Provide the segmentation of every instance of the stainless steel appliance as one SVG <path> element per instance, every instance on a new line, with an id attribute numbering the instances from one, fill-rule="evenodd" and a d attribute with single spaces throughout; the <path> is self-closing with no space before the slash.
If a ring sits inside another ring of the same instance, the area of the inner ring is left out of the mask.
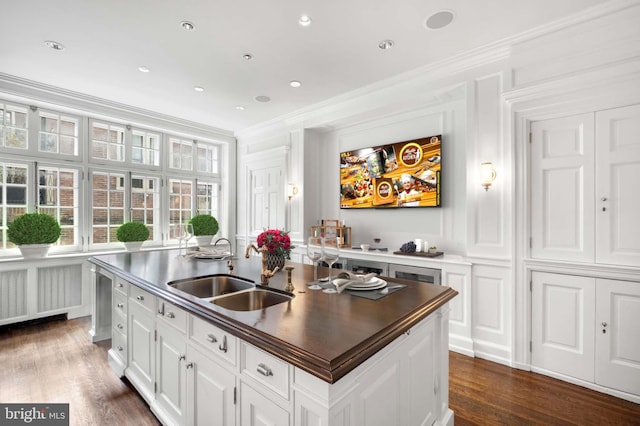
<path id="1" fill-rule="evenodd" d="M 430 284 L 439 285 L 441 284 L 441 270 L 433 268 L 408 266 L 395 264 L 389 264 L 389 276 L 397 278 L 411 280 Z"/>
<path id="2" fill-rule="evenodd" d="M 346 258 L 346 270 L 361 273 L 370 273 L 375 272 L 379 276 L 388 276 L 389 268 L 389 264 L 384 262 L 379 262 L 357 259 Z"/>

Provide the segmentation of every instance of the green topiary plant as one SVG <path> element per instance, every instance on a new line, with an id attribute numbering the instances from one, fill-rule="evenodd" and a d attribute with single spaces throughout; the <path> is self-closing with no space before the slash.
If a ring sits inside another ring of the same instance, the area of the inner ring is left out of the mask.
<path id="1" fill-rule="evenodd" d="M 214 235 L 218 232 L 219 228 L 218 222 L 213 216 L 206 214 L 197 215 L 190 219 L 189 223 L 193 225 L 193 231 L 195 236 L 205 236 Z"/>
<path id="2" fill-rule="evenodd" d="M 117 240 L 123 242 L 137 242 L 146 241 L 149 237 L 150 233 L 148 227 L 142 223 L 138 222 L 127 222 L 119 226 L 116 233 Z"/>
<path id="3" fill-rule="evenodd" d="M 11 223 L 7 226 L 7 236 L 9 241 L 19 246 L 23 245 L 38 244 L 53 244 L 58 240 L 61 234 L 61 229 L 57 220 L 51 216 L 43 213 L 27 213 L 18 217 Z"/>

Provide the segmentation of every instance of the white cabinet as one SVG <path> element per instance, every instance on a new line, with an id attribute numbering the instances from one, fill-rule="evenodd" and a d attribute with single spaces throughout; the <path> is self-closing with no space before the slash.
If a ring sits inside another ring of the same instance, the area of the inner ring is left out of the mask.
<path id="1" fill-rule="evenodd" d="M 156 350 L 156 378 L 155 400 L 151 410 L 158 413 L 160 418 L 172 424 L 186 424 L 187 390 L 186 385 L 187 369 L 193 366 L 186 360 L 187 354 L 186 336 L 162 321 L 157 321 L 156 326 L 157 333 Z"/>
<path id="2" fill-rule="evenodd" d="M 241 410 L 240 425 L 247 426 L 288 426 L 290 423 L 290 416 L 288 412 L 270 399 L 256 391 L 250 386 L 243 382 L 241 384 Z"/>
<path id="3" fill-rule="evenodd" d="M 236 376 L 220 365 L 208 351 L 203 351 L 193 344 L 189 344 L 187 357 L 189 366 L 187 380 L 187 399 L 189 403 L 187 411 L 187 424 L 195 426 L 231 426 L 236 424 L 236 408 L 235 404 L 236 382 Z"/>
<path id="4" fill-rule="evenodd" d="M 624 392 L 640 395 L 640 310 L 640 282 L 623 281 L 543 272 L 532 272 L 532 367 L 556 373 Z"/>
<path id="5" fill-rule="evenodd" d="M 640 199 L 640 133 L 640 105 L 636 105 L 569 117 L 532 122 L 531 130 L 531 256 L 535 258 L 636 266 L 640 266 Z"/>
<path id="6" fill-rule="evenodd" d="M 150 403 L 154 398 L 155 360 L 155 313 L 139 300 L 135 297 L 141 297 L 147 302 L 155 300 L 155 297 L 132 286 L 129 289 L 134 292 L 134 296 L 129 298 L 128 317 L 128 367 L 126 371 L 126 375 L 135 386 L 143 397 Z"/>

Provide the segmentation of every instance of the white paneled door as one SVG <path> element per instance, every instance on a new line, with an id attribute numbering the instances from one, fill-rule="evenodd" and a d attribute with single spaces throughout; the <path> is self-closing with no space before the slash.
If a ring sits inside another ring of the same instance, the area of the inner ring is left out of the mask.
<path id="1" fill-rule="evenodd" d="M 269 228 L 280 228 L 284 227 L 284 202 L 282 172 L 282 168 L 278 166 L 251 170 L 250 173 L 250 192 L 251 196 L 250 215 L 251 231 L 257 234 Z"/>
<path id="2" fill-rule="evenodd" d="M 593 262 L 594 256 L 594 198 L 595 190 L 593 113 L 576 116 L 533 122 L 531 128 L 531 245 L 532 257 L 537 258 Z"/>
<path id="3" fill-rule="evenodd" d="M 595 291 L 593 278 L 538 272 L 532 272 L 532 366 L 541 368 L 590 382 L 594 382 L 594 351 Z"/>
<path id="4" fill-rule="evenodd" d="M 640 105 L 596 112 L 596 133 L 597 201 L 596 225 L 597 231 L 596 260 L 600 263 L 640 266 Z"/>
<path id="5" fill-rule="evenodd" d="M 616 389 L 640 395 L 640 283 L 603 279 L 596 282 L 596 296 L 598 301 L 596 311 L 596 366 L 596 383 Z"/>

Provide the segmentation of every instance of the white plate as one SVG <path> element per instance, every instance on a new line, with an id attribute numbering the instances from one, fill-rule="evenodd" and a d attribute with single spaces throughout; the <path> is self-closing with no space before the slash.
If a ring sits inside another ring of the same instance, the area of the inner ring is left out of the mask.
<path id="1" fill-rule="evenodd" d="M 383 288 L 387 286 L 387 282 L 382 280 L 379 280 L 380 282 L 373 286 L 366 287 L 362 287 L 358 286 L 359 287 L 354 287 L 351 285 L 346 287 L 346 290 L 361 291 L 377 290 Z"/>
<path id="2" fill-rule="evenodd" d="M 386 283 L 385 281 L 377 277 L 372 277 L 369 281 L 363 282 L 365 281 L 360 281 L 354 280 L 348 287 L 352 289 L 355 288 L 370 288 L 379 286 L 382 283 Z"/>

